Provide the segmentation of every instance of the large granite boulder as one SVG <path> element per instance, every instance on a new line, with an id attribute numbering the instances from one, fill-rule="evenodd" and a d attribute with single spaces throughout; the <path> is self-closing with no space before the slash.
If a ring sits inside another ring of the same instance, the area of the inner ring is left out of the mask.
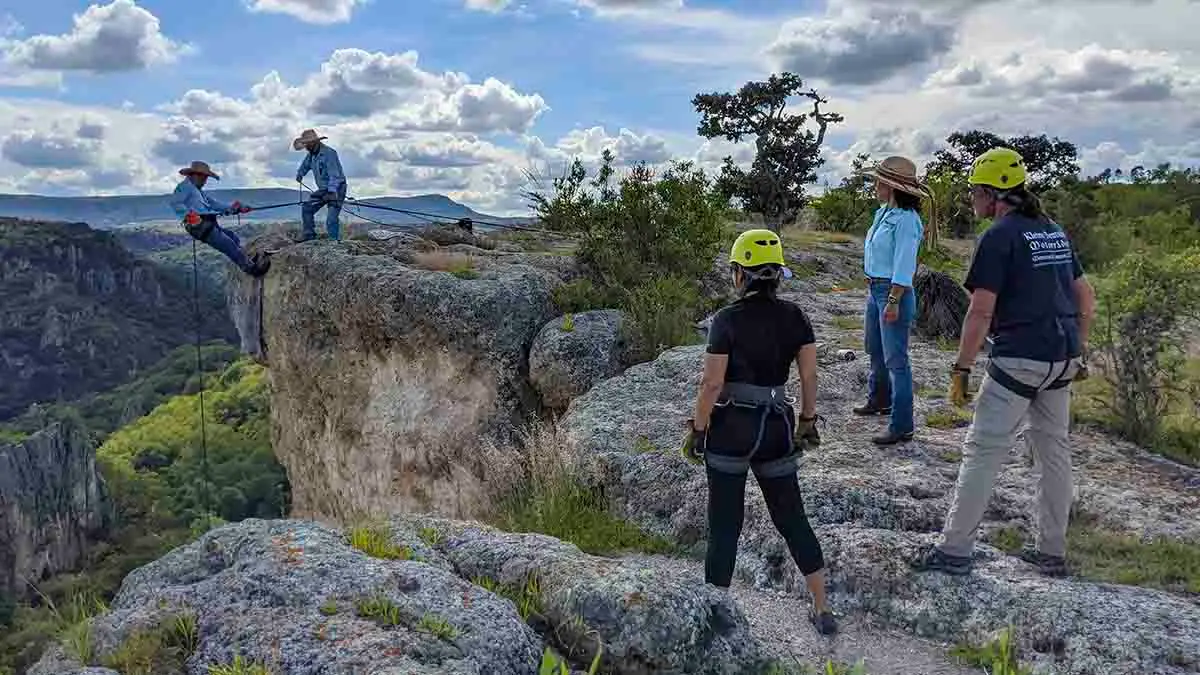
<path id="1" fill-rule="evenodd" d="M 568 315 L 552 320 L 542 327 L 534 341 L 529 356 L 529 373 L 531 382 L 540 395 L 545 406 L 558 409 L 565 408 L 574 398 L 584 393 L 597 383 L 620 372 L 625 346 L 622 334 L 623 313 L 617 310 L 600 310 Z"/>
<path id="2" fill-rule="evenodd" d="M 108 612 L 92 620 L 93 664 L 82 664 L 57 646 L 30 673 L 34 675 L 80 671 L 81 666 L 109 664 L 131 640 L 185 615 L 195 617 L 196 633 L 185 662 L 186 673 L 205 673 L 210 665 L 229 664 L 235 656 L 265 664 L 281 675 L 314 675 L 321 673 L 536 675 L 546 644 L 575 653 L 579 663 L 601 649 L 606 672 L 622 674 L 665 673 L 760 673 L 766 664 L 739 610 L 725 594 L 694 580 L 672 577 L 638 565 L 583 554 L 575 547 L 544 536 L 506 534 L 472 523 L 406 516 L 390 522 L 391 545 L 402 546 L 406 558 L 378 559 L 350 546 L 344 533 L 312 522 L 251 520 L 218 528 L 129 575 Z M 155 675 L 178 675 L 170 667 L 160 667 Z M 523 589 L 514 598 L 505 588 Z"/>
<path id="3" fill-rule="evenodd" d="M 0 446 L 0 597 L 24 597 L 29 590 L 28 582 L 37 582 L 51 574 L 74 568 L 83 558 L 90 542 L 103 533 L 108 520 L 104 486 L 96 465 L 95 447 L 82 429 L 70 423 L 57 423 L 19 443 Z"/>
<path id="4" fill-rule="evenodd" d="M 480 438 L 506 440 L 539 401 L 528 382 L 526 354 L 536 332 L 554 313 L 550 292 L 561 280 L 553 265 L 542 268 L 527 260 L 513 261 L 504 254 L 469 256 L 455 254 L 453 270 L 438 271 L 438 253 L 419 252 L 400 242 L 308 242 L 283 248 L 272 256 L 272 268 L 261 284 L 261 338 L 248 340 L 249 347 L 265 344 L 272 382 L 273 441 L 276 454 L 289 473 L 295 515 L 350 520 L 367 513 L 405 511 L 469 517 L 486 506 L 481 483 Z M 254 312 L 256 290 L 233 295 L 250 299 L 233 304 Z M 238 325 L 255 325 L 253 316 Z"/>

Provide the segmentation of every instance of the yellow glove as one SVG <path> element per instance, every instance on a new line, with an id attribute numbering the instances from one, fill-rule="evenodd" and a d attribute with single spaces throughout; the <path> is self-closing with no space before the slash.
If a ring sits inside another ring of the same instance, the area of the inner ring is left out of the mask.
<path id="1" fill-rule="evenodd" d="M 705 450 L 706 432 L 699 431 L 694 429 L 692 421 L 688 420 L 687 431 L 680 448 L 680 454 L 687 461 L 693 464 L 700 465 L 704 463 L 703 457 Z"/>
<path id="2" fill-rule="evenodd" d="M 955 406 L 962 407 L 968 404 L 971 400 L 972 396 L 969 390 L 970 369 L 963 369 L 955 365 L 952 369 L 950 382 L 949 397 L 951 404 Z"/>
<path id="3" fill-rule="evenodd" d="M 1084 349 L 1080 357 L 1078 357 L 1078 370 L 1072 380 L 1076 382 L 1087 380 L 1090 374 L 1087 363 L 1088 354 L 1086 349 Z"/>

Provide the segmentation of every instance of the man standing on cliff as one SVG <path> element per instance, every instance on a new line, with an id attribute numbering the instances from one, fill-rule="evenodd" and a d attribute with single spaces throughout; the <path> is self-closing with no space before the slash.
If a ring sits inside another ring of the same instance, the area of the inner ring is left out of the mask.
<path id="1" fill-rule="evenodd" d="M 173 209 L 184 221 L 186 231 L 194 238 L 221 252 L 245 272 L 256 277 L 264 275 L 269 267 L 269 259 L 251 260 L 242 249 L 240 240 L 234 232 L 222 228 L 217 221 L 218 216 L 231 215 L 250 212 L 251 208 L 236 201 L 229 205 L 219 202 L 202 191 L 209 177 L 220 181 L 219 176 L 213 172 L 206 162 L 194 161 L 189 166 L 178 170 L 185 179 L 177 185 L 170 202 Z"/>
<path id="2" fill-rule="evenodd" d="M 326 231 L 331 239 L 336 240 L 340 238 L 339 218 L 341 209 L 347 193 L 347 183 L 337 152 L 332 148 L 320 142 L 328 137 L 318 135 L 314 129 L 306 129 L 293 143 L 294 150 L 305 150 L 306 154 L 297 171 L 296 180 L 300 183 L 309 171 L 313 172 L 317 188 L 302 206 L 302 220 L 303 232 L 301 241 L 308 241 L 316 238 L 315 225 L 315 215 L 322 207 L 327 207 L 326 218 Z"/>

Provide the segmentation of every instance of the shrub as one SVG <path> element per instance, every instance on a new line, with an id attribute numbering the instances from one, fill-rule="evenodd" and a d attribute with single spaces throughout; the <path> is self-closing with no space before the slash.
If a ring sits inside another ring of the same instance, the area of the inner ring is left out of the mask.
<path id="1" fill-rule="evenodd" d="M 564 175 L 554 180 L 552 192 L 529 190 L 525 194 L 536 214 L 547 228 L 575 234 L 579 240 L 576 256 L 588 271 L 589 280 L 573 282 L 555 293 L 555 302 L 564 313 L 604 307 L 620 307 L 635 319 L 642 308 L 640 333 L 649 341 L 641 353 L 653 355 L 658 345 L 674 346 L 690 336 L 682 327 L 698 319 L 705 308 L 695 281 L 711 270 L 714 261 L 732 233 L 726 222 L 727 202 L 719 195 L 704 171 L 687 162 L 675 162 L 659 177 L 643 163 L 616 181 L 613 155 L 607 151 L 595 178 L 588 182 L 588 172 L 577 159 Z M 671 320 L 652 320 L 645 306 L 667 308 Z"/>
<path id="2" fill-rule="evenodd" d="M 417 626 L 418 631 L 426 632 L 439 639 L 448 641 L 454 639 L 459 635 L 459 631 L 445 619 L 435 614 L 427 614 L 422 617 Z"/>
<path id="3" fill-rule="evenodd" d="M 385 626 L 398 626 L 405 623 L 405 618 L 399 607 L 382 593 L 373 596 L 359 599 L 355 605 L 356 615 L 362 618 L 370 620 Z"/>
<path id="4" fill-rule="evenodd" d="M 105 666 L 119 671 L 124 675 L 158 675 L 162 673 L 178 672 L 183 670 L 187 661 L 195 652 L 200 645 L 195 616 L 189 612 L 165 619 L 153 628 L 133 631 L 117 649 L 103 660 Z"/>
<path id="5" fill-rule="evenodd" d="M 678 277 L 663 277 L 652 280 L 637 287 L 631 292 L 627 307 L 629 319 L 626 328 L 631 358 L 638 361 L 651 360 L 664 350 L 674 346 L 699 343 L 702 339 L 695 326 L 696 308 L 703 305 L 696 284 Z"/>
<path id="6" fill-rule="evenodd" d="M 1113 274 L 1100 285 L 1099 351 L 1103 375 L 1110 386 L 1110 399 L 1104 402 L 1111 412 L 1117 430 L 1128 439 L 1145 446 L 1153 446 L 1161 437 L 1162 423 L 1175 399 L 1190 392 L 1179 384 L 1185 381 L 1185 320 L 1200 315 L 1200 248 L 1180 253 L 1152 255 L 1138 252 L 1129 254 L 1114 267 Z"/>
<path id="7" fill-rule="evenodd" d="M 839 186 L 827 189 L 820 198 L 812 200 L 811 204 L 817 215 L 819 227 L 827 230 L 865 235 L 872 223 L 872 214 L 878 205 L 872 180 L 859 173 L 865 166 L 869 158 L 867 154 L 859 154 L 853 160 L 851 173 L 843 179 Z"/>

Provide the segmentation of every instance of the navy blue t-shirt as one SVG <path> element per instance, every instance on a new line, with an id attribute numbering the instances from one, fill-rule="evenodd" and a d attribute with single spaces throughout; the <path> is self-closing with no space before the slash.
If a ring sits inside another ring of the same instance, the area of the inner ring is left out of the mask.
<path id="1" fill-rule="evenodd" d="M 1078 323 L 1078 312 L 1073 289 L 1073 281 L 1083 275 L 1083 270 L 1066 234 L 1057 224 L 1010 213 L 1000 218 L 980 237 L 964 286 L 970 291 L 982 289 L 997 293 L 997 300 L 991 328 L 991 357 L 1013 357 L 1044 361 L 1062 361 L 1079 356 L 1081 351 Z"/>

